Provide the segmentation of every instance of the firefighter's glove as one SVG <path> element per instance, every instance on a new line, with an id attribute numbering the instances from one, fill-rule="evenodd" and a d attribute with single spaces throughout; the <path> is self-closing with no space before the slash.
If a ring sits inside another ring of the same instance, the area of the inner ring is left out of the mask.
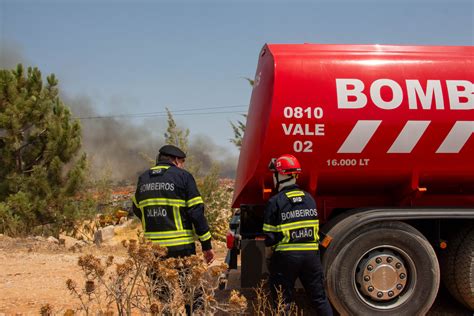
<path id="1" fill-rule="evenodd" d="M 204 256 L 206 263 L 210 264 L 214 261 L 215 255 L 213 250 L 211 249 L 203 251 Z"/>

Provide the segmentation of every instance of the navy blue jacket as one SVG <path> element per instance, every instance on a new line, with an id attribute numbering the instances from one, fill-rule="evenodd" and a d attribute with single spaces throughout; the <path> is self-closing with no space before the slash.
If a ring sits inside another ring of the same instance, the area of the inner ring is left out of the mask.
<path id="1" fill-rule="evenodd" d="M 202 245 L 203 250 L 208 250 L 212 248 L 208 223 L 204 215 L 204 204 L 192 175 L 185 170 L 177 167 L 173 164 L 168 162 L 159 162 L 156 166 L 140 175 L 135 195 L 133 199 L 134 205 L 133 210 L 136 216 L 141 219 L 146 238 L 168 248 L 169 251 L 179 251 L 189 249 L 194 249 L 194 232 L 196 233 Z"/>
<path id="2" fill-rule="evenodd" d="M 265 243 L 267 247 L 273 246 L 275 251 L 311 251 L 318 250 L 318 239 L 319 223 L 317 210 L 315 201 L 310 194 L 302 190 L 296 185 L 292 185 L 282 189 L 279 193 L 270 198 L 265 208 L 263 230 L 266 236 Z"/>

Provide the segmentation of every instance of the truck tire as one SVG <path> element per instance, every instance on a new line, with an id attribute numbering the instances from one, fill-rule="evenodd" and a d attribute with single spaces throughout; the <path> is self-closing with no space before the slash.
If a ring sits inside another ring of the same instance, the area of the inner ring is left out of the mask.
<path id="1" fill-rule="evenodd" d="M 440 279 L 439 267 L 436 255 L 432 247 L 422 234 L 408 224 L 400 222 L 380 222 L 373 225 L 372 229 L 363 231 L 356 237 L 348 241 L 328 268 L 327 281 L 328 297 L 341 315 L 418 315 L 427 313 L 437 295 Z"/>
<path id="2" fill-rule="evenodd" d="M 464 240 L 462 247 L 461 246 L 462 251 L 459 252 L 457 258 L 458 260 L 455 272 L 456 282 L 460 295 L 464 302 L 464 305 L 473 311 L 474 311 L 474 230 L 472 228 Z"/>
<path id="3" fill-rule="evenodd" d="M 461 229 L 448 239 L 448 246 L 447 251 L 441 254 L 441 277 L 444 284 L 452 296 L 458 301 L 469 308 L 474 309 L 474 237 L 474 224 Z"/>

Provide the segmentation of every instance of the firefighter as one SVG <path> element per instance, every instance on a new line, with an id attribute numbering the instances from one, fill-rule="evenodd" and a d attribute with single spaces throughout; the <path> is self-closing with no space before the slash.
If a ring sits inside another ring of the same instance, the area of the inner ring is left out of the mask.
<path id="1" fill-rule="evenodd" d="M 263 230 L 265 234 L 265 247 L 272 247 L 272 254 L 269 267 L 270 273 L 269 283 L 274 303 L 278 296 L 278 291 L 282 291 L 284 304 L 288 311 L 294 299 L 294 286 L 296 279 L 300 279 L 311 302 L 312 307 L 317 311 L 318 315 L 332 315 L 332 310 L 324 290 L 324 278 L 318 250 L 318 234 L 319 226 L 318 215 L 315 201 L 310 194 L 300 189 L 296 183 L 296 179 L 301 172 L 300 164 L 294 156 L 286 154 L 276 159 L 272 159 L 268 167 L 273 173 L 273 180 L 278 193 L 270 198 L 265 208 Z"/>
<path id="2" fill-rule="evenodd" d="M 160 148 L 156 161 L 156 165 L 139 176 L 136 192 L 133 198 L 133 210 L 136 216 L 141 219 L 145 237 L 153 242 L 166 247 L 168 251 L 167 256 L 173 258 L 190 256 L 196 254 L 193 230 L 198 236 L 206 262 L 211 264 L 215 255 L 212 249 L 210 232 L 207 220 L 204 215 L 204 204 L 192 175 L 183 169 L 186 155 L 181 149 L 172 145 L 166 145 Z M 202 302 L 202 290 L 198 289 L 195 294 L 193 307 L 186 305 L 186 314 L 191 315 L 193 310 L 198 309 Z M 156 295 L 165 297 L 170 294 L 165 289 Z M 156 275 L 153 271 L 151 277 L 155 279 Z"/>
<path id="3" fill-rule="evenodd" d="M 139 177 L 136 192 L 133 198 L 133 208 L 135 215 L 141 219 L 143 225 L 145 237 L 155 243 L 165 246 L 168 250 L 168 257 L 183 257 L 196 254 L 193 232 L 193 228 L 198 236 L 206 262 L 211 263 L 214 258 L 211 242 L 211 237 L 207 220 L 204 215 L 204 204 L 192 175 L 183 169 L 186 155 L 181 149 L 172 145 L 165 145 L 159 149 L 156 166 L 145 172 Z"/>

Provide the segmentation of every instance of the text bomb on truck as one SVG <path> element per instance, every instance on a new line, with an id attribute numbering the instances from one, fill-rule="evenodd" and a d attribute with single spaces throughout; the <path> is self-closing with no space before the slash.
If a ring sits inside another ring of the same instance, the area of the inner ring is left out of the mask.
<path id="1" fill-rule="evenodd" d="M 295 155 L 301 163 L 303 172 L 297 183 L 315 198 L 321 223 L 320 242 L 328 296 L 339 313 L 345 315 L 401 314 L 412 315 L 426 313 L 435 300 L 442 279 L 450 293 L 470 310 L 474 310 L 474 147 L 474 47 L 357 45 L 267 44 L 260 52 L 244 138 L 239 159 L 232 207 L 238 208 L 230 223 L 227 262 L 235 270 L 240 255 L 242 287 L 255 287 L 266 272 L 262 226 L 264 205 L 272 193 L 273 183 L 267 167 L 270 159 L 287 153 Z"/>

